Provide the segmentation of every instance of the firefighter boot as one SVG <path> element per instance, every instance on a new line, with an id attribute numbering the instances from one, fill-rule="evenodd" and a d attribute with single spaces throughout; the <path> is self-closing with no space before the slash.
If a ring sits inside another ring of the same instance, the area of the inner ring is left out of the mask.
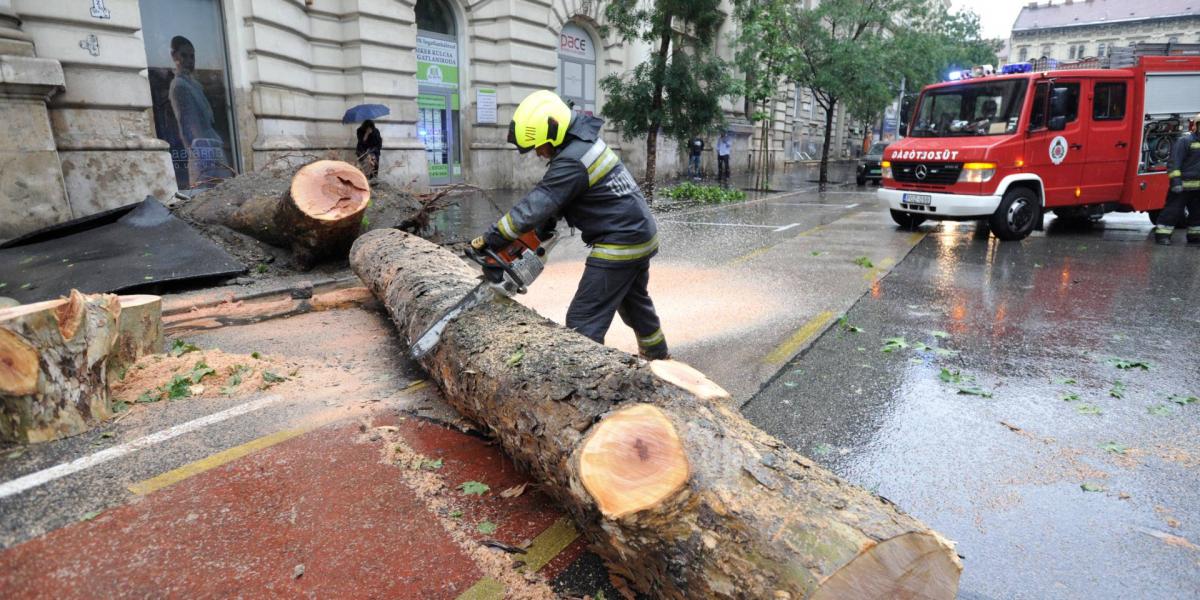
<path id="1" fill-rule="evenodd" d="M 1200 246 L 1200 228 L 1194 227 L 1190 227 L 1187 232 L 1187 244 L 1190 246 Z"/>
<path id="2" fill-rule="evenodd" d="M 1171 245 L 1171 236 L 1173 232 L 1173 228 L 1157 227 L 1154 231 L 1155 244 L 1166 246 Z"/>

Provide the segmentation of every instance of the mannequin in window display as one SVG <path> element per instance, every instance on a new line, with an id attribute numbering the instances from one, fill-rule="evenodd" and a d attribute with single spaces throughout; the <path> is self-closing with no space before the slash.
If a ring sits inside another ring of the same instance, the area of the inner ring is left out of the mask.
<path id="1" fill-rule="evenodd" d="M 195 78 L 195 48 L 190 40 L 182 36 L 174 36 L 171 41 L 171 56 L 176 66 L 169 90 L 169 100 L 178 123 L 179 135 L 187 152 L 189 184 L 191 188 L 210 187 L 232 174 L 224 152 L 224 140 L 215 128 L 213 111 L 200 82 Z"/>

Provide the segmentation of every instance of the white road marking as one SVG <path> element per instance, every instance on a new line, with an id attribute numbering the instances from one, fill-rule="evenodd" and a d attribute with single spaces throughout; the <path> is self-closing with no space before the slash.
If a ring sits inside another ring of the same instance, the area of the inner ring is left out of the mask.
<path id="1" fill-rule="evenodd" d="M 849 209 L 859 206 L 859 203 L 845 204 L 815 203 L 769 203 L 770 206 L 780 206 L 803 207 L 813 206 L 824 207 L 833 207 Z"/>
<path id="2" fill-rule="evenodd" d="M 228 419 L 260 409 L 283 399 L 282 396 L 272 395 L 174 426 L 127 443 L 122 444 L 17 478 L 0 485 L 0 499 L 17 494 L 69 475 L 76 473 L 162 442 Z"/>
<path id="3" fill-rule="evenodd" d="M 785 231 L 791 229 L 800 225 L 799 223 L 792 223 L 792 224 L 781 226 L 773 230 L 773 232 L 780 232 Z"/>
<path id="4" fill-rule="evenodd" d="M 659 223 L 667 223 L 693 225 L 718 226 L 739 227 L 775 229 L 779 226 L 771 225 L 748 224 L 734 223 L 698 222 L 691 221 L 658 220 Z"/>

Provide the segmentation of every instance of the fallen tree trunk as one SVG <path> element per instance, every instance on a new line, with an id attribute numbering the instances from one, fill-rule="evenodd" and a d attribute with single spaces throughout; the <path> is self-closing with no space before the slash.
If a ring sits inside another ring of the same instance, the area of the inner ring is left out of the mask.
<path id="1" fill-rule="evenodd" d="M 227 219 L 229 227 L 272 245 L 290 248 L 295 266 L 306 271 L 322 258 L 345 255 L 362 228 L 362 218 L 370 199 L 370 188 L 366 177 L 357 167 L 341 161 L 320 160 L 305 165 L 296 172 L 287 191 L 280 196 L 254 196 L 244 203 Z"/>
<path id="2" fill-rule="evenodd" d="M 119 333 L 118 321 L 121 309 L 116 296 L 104 294 L 85 295 L 73 290 L 69 298 L 24 305 L 0 310 L 0 439 L 25 443 L 47 441 L 80 433 L 111 414 L 106 382 L 106 363 Z"/>
<path id="3" fill-rule="evenodd" d="M 466 312 L 446 328 L 440 345 L 421 361 L 452 405 L 494 434 L 512 459 L 528 471 L 573 515 L 613 573 L 625 578 L 638 590 L 654 598 L 817 598 L 826 599 L 955 598 L 961 565 L 951 544 L 886 500 L 843 481 L 756 428 L 724 404 L 718 393 L 702 399 L 657 377 L 633 356 L 597 344 L 541 317 L 512 301 L 499 301 Z M 445 249 L 401 232 L 380 230 L 362 236 L 351 250 L 351 266 L 386 305 L 402 336 L 413 339 L 475 285 L 474 272 Z"/>

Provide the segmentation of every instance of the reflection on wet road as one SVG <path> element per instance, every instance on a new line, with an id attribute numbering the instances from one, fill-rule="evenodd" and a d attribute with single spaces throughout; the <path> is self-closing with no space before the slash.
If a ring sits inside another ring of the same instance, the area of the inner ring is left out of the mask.
<path id="1" fill-rule="evenodd" d="M 742 410 L 756 424 L 855 483 L 878 491 L 959 544 L 965 567 L 961 598 L 1194 598 L 1200 596 L 1200 400 L 1200 332 L 1200 249 L 1152 246 L 1144 215 L 1109 216 L 1098 228 L 1077 230 L 1055 228 L 1019 243 L 1001 243 L 967 223 L 941 225 L 847 314 L 846 327 L 833 327 Z"/>

